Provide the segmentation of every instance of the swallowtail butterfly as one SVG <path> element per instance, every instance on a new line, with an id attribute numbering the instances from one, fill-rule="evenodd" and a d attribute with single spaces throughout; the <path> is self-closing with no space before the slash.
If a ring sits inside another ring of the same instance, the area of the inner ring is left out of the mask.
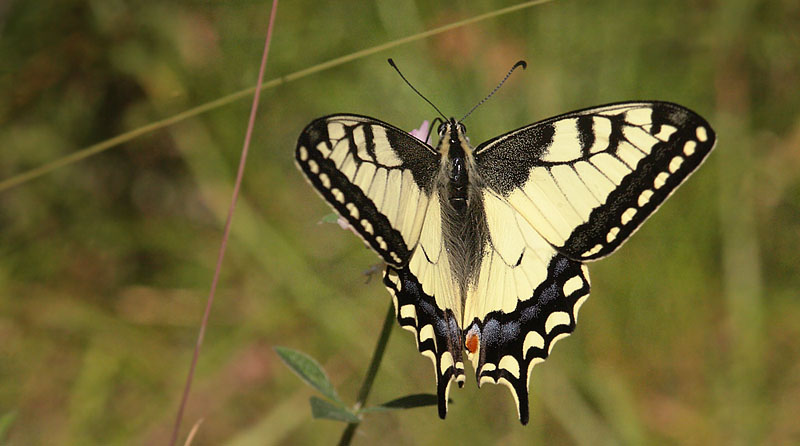
<path id="1" fill-rule="evenodd" d="M 446 417 L 449 389 L 453 381 L 463 387 L 465 355 L 472 363 L 479 386 L 487 382 L 506 385 L 514 397 L 520 421 L 525 425 L 529 419 L 528 388 L 532 367 L 545 359 L 557 341 L 574 331 L 579 308 L 590 293 L 589 273 L 584 263 L 612 254 L 704 160 L 715 145 L 715 134 L 704 118 L 686 108 L 669 102 L 644 101 L 615 103 L 575 111 L 529 125 L 471 147 L 464 124 L 451 118 L 438 125 L 438 143 L 435 148 L 398 128 L 373 118 L 350 114 L 331 115 L 314 120 L 301 132 L 295 153 L 297 165 L 314 188 L 386 263 L 383 281 L 393 299 L 398 324 L 413 333 L 420 353 L 432 360 L 436 373 L 439 416 Z"/>

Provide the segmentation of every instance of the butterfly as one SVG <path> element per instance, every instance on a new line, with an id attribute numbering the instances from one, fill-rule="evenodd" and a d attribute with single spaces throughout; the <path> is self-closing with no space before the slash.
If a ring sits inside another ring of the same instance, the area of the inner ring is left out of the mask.
<path id="1" fill-rule="evenodd" d="M 529 422 L 528 388 L 531 369 L 547 358 L 556 342 L 574 331 L 579 308 L 589 295 L 590 283 L 585 262 L 605 257 L 618 249 L 685 179 L 705 160 L 715 144 L 715 133 L 705 119 L 683 106 L 659 100 L 615 103 L 574 111 L 526 126 L 471 147 L 462 120 L 446 119 L 438 127 L 438 144 L 434 147 L 389 124 L 370 117 L 339 113 L 314 120 L 301 132 L 296 149 L 296 164 L 313 187 L 387 265 L 382 280 L 392 297 L 399 325 L 413 333 L 420 353 L 432 360 L 436 376 L 439 417 L 446 418 L 450 384 L 464 385 L 464 357 L 472 363 L 479 386 L 485 383 L 504 384 L 512 392 L 521 424 Z"/>

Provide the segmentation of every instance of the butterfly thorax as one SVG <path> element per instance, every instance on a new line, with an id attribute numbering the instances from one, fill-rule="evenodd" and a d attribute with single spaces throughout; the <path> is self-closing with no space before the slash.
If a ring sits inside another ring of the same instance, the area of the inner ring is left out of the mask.
<path id="1" fill-rule="evenodd" d="M 440 139 L 437 149 L 441 155 L 441 167 L 437 182 L 442 213 L 442 224 L 445 246 L 460 293 L 462 304 L 466 298 L 466 291 L 473 281 L 475 274 L 479 271 L 486 238 L 486 225 L 484 209 L 479 188 L 480 178 L 474 166 L 471 147 L 465 135 L 465 127 L 451 118 L 448 122 L 444 123 L 439 131 Z"/>

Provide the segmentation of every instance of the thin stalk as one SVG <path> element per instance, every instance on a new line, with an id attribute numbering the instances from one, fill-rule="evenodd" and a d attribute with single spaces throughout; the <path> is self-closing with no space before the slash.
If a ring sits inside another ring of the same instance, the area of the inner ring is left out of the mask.
<path id="1" fill-rule="evenodd" d="M 255 120 L 257 113 L 260 93 L 268 58 L 269 51 L 277 8 L 278 0 L 273 0 L 256 87 L 241 154 L 237 174 L 224 228 L 213 277 L 206 305 L 200 326 L 193 354 L 180 403 L 173 428 L 169 445 L 174 446 L 176 443 L 183 416 L 189 397 L 195 371 L 205 334 L 219 279 L 233 217 L 243 177 Z"/>
<path id="2" fill-rule="evenodd" d="M 390 301 L 389 306 L 378 341 L 375 348 L 366 376 L 359 391 L 355 405 L 355 409 L 358 410 L 364 406 L 370 392 L 379 368 L 393 327 L 395 317 L 394 306 Z M 340 446 L 345 446 L 349 445 L 360 423 L 349 423 L 341 437 L 339 443 Z"/>

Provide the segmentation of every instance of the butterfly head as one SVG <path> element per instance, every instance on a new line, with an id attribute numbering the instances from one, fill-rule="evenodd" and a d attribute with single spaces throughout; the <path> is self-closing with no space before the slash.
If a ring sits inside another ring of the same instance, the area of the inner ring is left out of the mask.
<path id="1" fill-rule="evenodd" d="M 449 146 L 460 144 L 460 140 L 467 140 L 466 135 L 466 128 L 463 123 L 459 122 L 452 117 L 449 120 L 441 122 L 437 129 L 438 137 L 439 135 L 440 144 L 446 140 Z"/>

